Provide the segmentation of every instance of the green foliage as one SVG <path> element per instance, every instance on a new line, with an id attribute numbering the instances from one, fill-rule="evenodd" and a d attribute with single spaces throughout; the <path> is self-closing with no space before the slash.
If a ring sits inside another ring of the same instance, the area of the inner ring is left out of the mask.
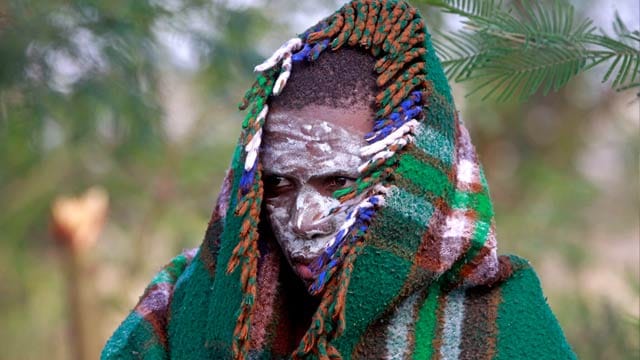
<path id="1" fill-rule="evenodd" d="M 502 6 L 502 0 L 487 0 L 483 1 L 471 0 L 427 0 L 426 3 L 430 5 L 439 7 L 448 12 L 457 14 L 469 18 L 483 18 L 489 16 Z"/>
<path id="2" fill-rule="evenodd" d="M 614 25 L 615 39 L 596 28 L 590 19 L 576 19 L 574 8 L 566 2 L 555 0 L 552 6 L 543 6 L 541 0 L 517 2 L 517 6 L 505 8 L 500 0 L 424 0 L 427 4 L 439 7 L 445 11 L 465 17 L 464 28 L 458 32 L 449 34 L 439 33 L 442 40 L 435 43 L 449 78 L 457 82 L 474 81 L 472 93 L 483 92 L 483 99 L 494 97 L 500 102 L 517 96 L 522 101 L 540 91 L 545 95 L 563 87 L 575 76 L 596 66 L 609 64 L 602 81 L 610 81 L 613 88 L 619 90 L 640 86 L 640 50 L 640 30 L 631 31 L 617 15 Z"/>
<path id="3" fill-rule="evenodd" d="M 127 258 L 145 259 L 120 268 L 128 270 L 126 278 L 146 277 L 182 248 L 193 246 L 202 235 L 212 199 L 228 163 L 228 154 L 232 151 L 240 118 L 232 105 L 221 111 L 222 96 L 206 102 L 199 99 L 222 92 L 235 103 L 250 80 L 252 67 L 261 57 L 256 49 L 266 30 L 272 27 L 263 14 L 254 8 L 231 8 L 224 3 L 199 0 L 160 1 L 154 0 L 10 0 L 0 2 L 0 169 L 0 201 L 4 205 L 0 214 L 0 277 L 4 285 L 0 287 L 1 359 L 72 358 L 65 351 L 66 343 L 57 333 L 64 334 L 65 320 L 62 281 L 56 278 L 60 266 L 49 232 L 50 207 L 55 196 L 77 194 L 95 184 L 108 190 L 112 200 L 109 222 L 115 231 L 103 243 L 107 251 L 95 253 L 116 258 L 119 264 L 126 264 Z M 192 44 L 190 57 L 200 60 L 195 68 L 181 67 L 169 56 L 185 44 Z M 188 116 L 180 109 L 168 114 L 175 95 L 184 97 L 194 95 L 197 109 Z M 178 240 L 163 243 L 157 264 L 147 254 L 157 236 Z M 172 139 L 171 124 L 192 121 L 192 125 L 182 137 Z M 103 341 L 105 328 L 96 323 L 94 336 Z M 121 304 L 127 291 L 122 289 L 115 299 Z M 103 305 L 102 310 L 109 311 L 113 306 Z M 92 346 L 97 352 L 103 343 Z"/>
<path id="4" fill-rule="evenodd" d="M 608 80 L 613 73 L 618 72 L 612 83 L 612 87 L 617 87 L 623 89 L 640 86 L 639 78 L 640 72 L 640 50 L 637 48 L 640 43 L 640 30 L 630 31 L 622 21 L 618 13 L 616 13 L 614 25 L 614 31 L 618 38 L 618 40 L 613 39 L 603 35 L 596 35 L 591 38 L 592 43 L 605 49 L 605 51 L 598 55 L 600 56 L 599 62 L 594 62 L 594 66 L 602 62 L 610 61 L 610 65 L 604 77 L 603 82 Z"/>
<path id="5" fill-rule="evenodd" d="M 202 0 L 164 2 L 148 0 L 135 1 L 53 0 L 49 1 L 17 0 L 0 3 L 0 83 L 0 200 L 11 205 L 0 214 L 0 227 L 17 242 L 28 231 L 29 221 L 16 223 L 17 209 L 29 208 L 33 220 L 45 216 L 47 202 L 55 192 L 76 192 L 95 182 L 99 174 L 108 173 L 100 179 L 104 183 L 120 183 L 146 166 L 154 166 L 165 161 L 168 152 L 173 150 L 168 143 L 162 94 L 166 87 L 162 77 L 168 71 L 174 73 L 182 71 L 169 61 L 167 51 L 159 39 L 178 35 L 180 40 L 193 42 L 194 58 L 201 59 L 199 68 L 184 72 L 184 77 L 197 78 L 205 93 L 223 92 L 236 101 L 241 91 L 227 85 L 245 86 L 249 83 L 250 70 L 260 57 L 256 49 L 259 36 L 269 24 L 257 9 L 236 9 Z M 139 177 L 131 193 L 147 188 L 146 179 Z M 75 169 L 72 182 L 59 173 L 70 168 Z M 53 175 L 43 179 L 39 171 L 44 168 L 54 168 Z M 207 133 L 201 131 L 204 140 Z"/>

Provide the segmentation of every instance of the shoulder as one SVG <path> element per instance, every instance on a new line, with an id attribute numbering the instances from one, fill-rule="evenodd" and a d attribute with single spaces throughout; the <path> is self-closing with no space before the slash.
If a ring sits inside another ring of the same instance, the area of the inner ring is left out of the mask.
<path id="1" fill-rule="evenodd" d="M 482 286 L 470 288 L 458 288 L 451 290 L 442 290 L 432 286 L 420 310 L 416 328 L 416 351 L 431 354 L 439 353 L 443 358 L 480 359 L 576 359 L 555 317 L 551 311 L 542 292 L 539 279 L 529 262 L 516 256 L 502 256 L 501 261 L 501 276 L 490 286 Z"/>
<path id="2" fill-rule="evenodd" d="M 166 357 L 167 339 L 166 327 L 168 319 L 169 308 L 176 283 L 180 278 L 197 253 L 197 248 L 186 251 L 175 257 L 158 272 L 145 290 L 138 303 L 123 322 L 116 330 L 106 344 L 101 355 L 101 359 L 120 359 L 139 358 L 162 359 Z"/>
<path id="3" fill-rule="evenodd" d="M 547 358 L 560 359 L 574 359 L 575 357 L 556 318 L 552 312 L 543 293 L 539 278 L 531 265 L 527 260 L 512 255 L 506 257 L 512 267 L 512 274 L 500 283 L 494 291 L 499 299 L 497 306 L 496 322 L 497 328 L 497 359 L 512 359 L 516 358 L 529 359 Z"/>

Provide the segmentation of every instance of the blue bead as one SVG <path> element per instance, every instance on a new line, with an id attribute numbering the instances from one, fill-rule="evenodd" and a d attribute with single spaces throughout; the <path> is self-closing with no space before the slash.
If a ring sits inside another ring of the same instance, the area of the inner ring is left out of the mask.
<path id="1" fill-rule="evenodd" d="M 299 62 L 305 60 L 308 56 L 311 50 L 311 47 L 307 44 L 305 44 L 303 48 L 299 51 L 292 55 L 292 61 L 295 62 Z"/>
<path id="2" fill-rule="evenodd" d="M 396 129 L 392 126 L 389 125 L 379 131 L 373 140 L 373 142 L 377 141 L 384 138 Z"/>
<path id="3" fill-rule="evenodd" d="M 423 110 L 419 107 L 417 106 L 415 107 L 414 107 L 408 111 L 407 112 L 407 117 L 410 119 L 412 119 L 419 115 L 422 111 Z"/>
<path id="4" fill-rule="evenodd" d="M 321 269 L 324 266 L 325 260 L 327 256 L 324 254 L 323 254 L 313 262 L 310 266 L 312 269 L 317 270 Z"/>
<path id="5" fill-rule="evenodd" d="M 326 252 L 329 257 L 333 256 L 337 250 L 342 244 L 343 243 L 343 239 L 339 240 L 341 241 L 335 241 L 334 244 L 327 249 Z"/>
<path id="6" fill-rule="evenodd" d="M 240 188 L 243 195 L 249 192 L 250 189 L 253 184 L 253 181 L 255 173 L 256 166 L 254 164 L 253 168 L 248 171 L 244 171 L 241 177 L 240 182 Z"/>
<path id="7" fill-rule="evenodd" d="M 337 248 L 337 244 L 335 242 L 333 245 L 328 248 L 327 248 L 325 252 L 328 258 L 332 257 L 334 254 Z"/>
<path id="8" fill-rule="evenodd" d="M 368 135 L 372 134 L 379 130 L 386 125 L 386 119 L 384 119 L 374 124 L 373 128 L 371 132 L 366 135 Z"/>
<path id="9" fill-rule="evenodd" d="M 403 101 L 402 101 L 401 105 L 402 109 L 406 111 L 407 110 L 412 106 L 414 105 L 414 103 L 412 99 L 410 98 Z"/>
<path id="10" fill-rule="evenodd" d="M 319 275 L 318 280 L 321 285 L 324 284 L 324 283 L 326 279 L 326 271 L 323 272 Z"/>

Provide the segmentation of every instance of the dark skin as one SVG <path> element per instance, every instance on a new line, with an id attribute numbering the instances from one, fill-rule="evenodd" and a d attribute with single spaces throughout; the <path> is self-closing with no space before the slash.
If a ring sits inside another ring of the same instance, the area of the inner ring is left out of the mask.
<path id="1" fill-rule="evenodd" d="M 356 168 L 366 160 L 360 156 L 360 149 L 367 144 L 363 137 L 371 128 L 374 115 L 372 110 L 364 105 L 340 108 L 311 104 L 300 109 L 290 110 L 275 107 L 270 110 L 264 129 L 263 146 L 261 150 L 264 173 L 265 195 L 265 212 L 271 232 L 277 241 L 288 264 L 280 275 L 284 292 L 288 294 L 285 305 L 293 332 L 287 342 L 293 351 L 310 325 L 311 318 L 319 303 L 320 297 L 309 295 L 307 288 L 316 278 L 306 266 L 323 252 L 329 242 L 333 239 L 347 214 L 339 212 L 328 217 L 328 211 L 340 203 L 331 195 L 335 191 L 351 185 L 359 175 Z"/>
<path id="2" fill-rule="evenodd" d="M 357 168 L 367 160 L 360 155 L 360 149 L 367 144 L 363 137 L 370 130 L 373 117 L 372 111 L 367 106 L 355 106 L 343 109 L 320 105 L 309 105 L 301 109 L 271 109 L 264 130 L 262 156 L 265 184 L 265 206 L 274 234 L 294 272 L 308 285 L 316 278 L 306 266 L 319 256 L 333 239 L 347 215 L 343 211 L 329 216 L 329 211 L 340 204 L 332 195 L 334 191 L 350 186 L 359 175 Z"/>

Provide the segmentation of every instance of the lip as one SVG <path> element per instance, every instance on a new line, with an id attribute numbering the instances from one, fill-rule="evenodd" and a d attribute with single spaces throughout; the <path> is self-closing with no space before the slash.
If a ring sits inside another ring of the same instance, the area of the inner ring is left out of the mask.
<path id="1" fill-rule="evenodd" d="M 296 264 L 294 267 L 296 272 L 300 277 L 302 279 L 306 281 L 312 281 L 315 277 L 308 265 L 300 264 Z"/>
<path id="2" fill-rule="evenodd" d="M 298 256 L 292 258 L 291 261 L 292 266 L 297 274 L 301 277 L 300 278 L 306 281 L 312 281 L 315 279 L 315 275 L 312 272 L 309 265 L 318 257 L 306 257 Z"/>

